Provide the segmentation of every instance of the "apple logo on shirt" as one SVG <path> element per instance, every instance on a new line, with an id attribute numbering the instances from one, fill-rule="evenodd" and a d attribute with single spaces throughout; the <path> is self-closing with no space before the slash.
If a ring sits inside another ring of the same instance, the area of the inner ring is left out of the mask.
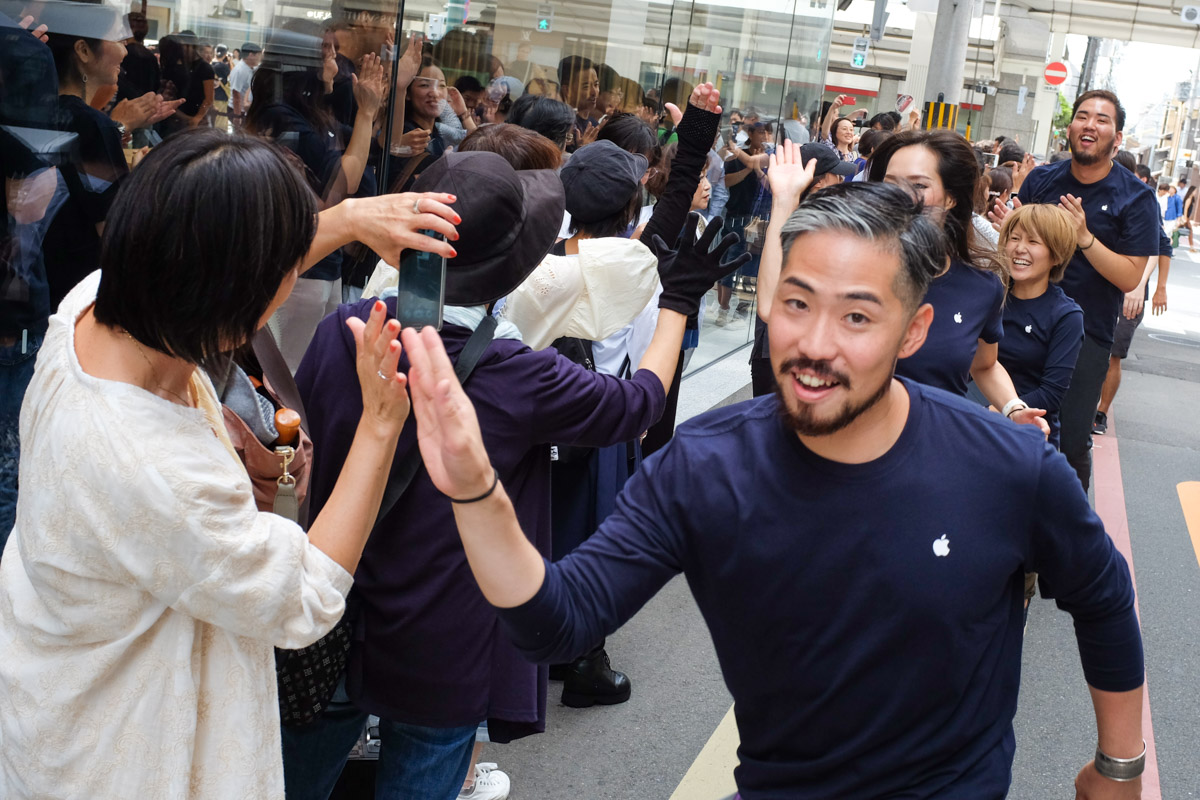
<path id="1" fill-rule="evenodd" d="M 963 323 L 963 318 L 961 312 L 956 312 L 954 316 L 954 321 L 959 324 Z"/>
<path id="2" fill-rule="evenodd" d="M 950 548 L 947 536 L 944 533 L 940 538 L 933 541 L 932 548 L 936 557 L 944 557 L 948 556 L 950 552 Z"/>
<path id="3" fill-rule="evenodd" d="M 1027 325 L 1024 330 L 1029 335 L 1032 331 L 1032 325 Z"/>

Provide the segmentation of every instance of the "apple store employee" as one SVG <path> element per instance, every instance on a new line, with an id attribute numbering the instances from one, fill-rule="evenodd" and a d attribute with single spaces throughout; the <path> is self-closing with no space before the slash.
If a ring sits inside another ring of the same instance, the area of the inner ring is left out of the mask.
<path id="1" fill-rule="evenodd" d="M 875 797 L 1003 799 L 1008 792 L 1015 742 L 1013 727 L 1020 678 L 1024 571 L 1038 571 L 1044 594 L 1073 614 L 1087 684 L 1106 691 L 1131 691 L 1143 683 L 1142 653 L 1128 569 L 1091 509 L 1069 464 L 1031 426 L 1018 426 L 942 392 L 905 380 L 912 408 L 899 440 L 883 457 L 862 465 L 826 460 L 810 450 L 785 426 L 774 395 L 721 410 L 680 427 L 670 447 L 647 462 L 627 485 L 614 514 L 571 556 L 547 568 L 545 582 L 529 604 L 499 612 L 516 646 L 536 661 L 565 661 L 618 628 L 676 574 L 683 571 L 709 628 L 735 708 L 741 740 L 736 776 L 742 800 Z"/>
<path id="2" fill-rule="evenodd" d="M 689 422 L 628 481 L 613 513 L 581 547 L 557 563 L 534 569 L 535 553 L 502 500 L 454 508 L 479 586 L 495 604 L 514 644 L 531 660 L 559 663 L 586 651 L 629 619 L 674 576 L 683 573 L 709 628 L 735 710 L 741 741 L 735 775 L 742 800 L 891 797 L 1002 800 L 1008 792 L 1015 745 L 1013 722 L 1020 683 L 1024 573 L 1038 571 L 1043 594 L 1073 615 L 1083 671 L 1092 692 L 1103 753 L 1124 763 L 1085 768 L 1092 781 L 1140 774 L 1143 655 L 1130 574 L 1066 461 L 1033 426 L 1015 425 L 953 394 L 890 375 L 895 358 L 921 343 L 914 332 L 928 323 L 928 305 L 914 310 L 942 256 L 934 252 L 921 269 L 914 266 L 932 227 L 903 191 L 882 184 L 849 182 L 810 196 L 784 227 L 784 269 L 770 315 L 771 352 L 782 393 L 717 410 Z M 860 398 L 882 376 L 881 400 L 851 409 L 845 426 L 824 428 L 800 415 L 809 384 L 799 360 L 782 354 L 816 353 L 818 347 L 843 374 L 841 396 Z M 878 337 L 840 356 L 829 342 L 836 323 L 805 325 L 806 313 L 838 320 L 861 306 L 879 319 L 853 338 Z M 873 240 L 858 240 L 844 220 L 859 217 L 873 228 Z M 905 241 L 903 266 L 882 267 L 896 250 Z M 914 286 L 897 300 L 898 268 Z M 832 276 L 859 290 L 850 298 Z"/>

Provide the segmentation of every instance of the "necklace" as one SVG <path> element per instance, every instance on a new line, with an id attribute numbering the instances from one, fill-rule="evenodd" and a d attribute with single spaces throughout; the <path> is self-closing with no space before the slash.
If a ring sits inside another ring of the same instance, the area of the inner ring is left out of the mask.
<path id="1" fill-rule="evenodd" d="M 185 406 L 190 408 L 195 407 L 193 402 L 189 398 L 185 398 L 164 385 L 158 375 L 158 373 L 145 351 L 143 345 L 126 330 L 123 330 L 124 335 L 134 343 L 143 359 L 151 371 L 151 376 L 157 388 L 171 395 L 177 399 Z M 191 395 L 189 383 L 189 397 Z"/>

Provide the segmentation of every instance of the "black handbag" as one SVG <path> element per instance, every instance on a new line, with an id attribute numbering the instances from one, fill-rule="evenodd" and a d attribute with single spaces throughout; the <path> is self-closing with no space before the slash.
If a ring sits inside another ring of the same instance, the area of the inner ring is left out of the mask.
<path id="1" fill-rule="evenodd" d="M 289 727 L 306 725 L 314 721 L 329 703 L 345 670 L 352 641 L 354 619 L 348 602 L 347 611 L 330 632 L 309 646 L 296 650 L 276 649 L 276 667 L 281 724 Z M 406 459 L 394 473 L 386 488 L 371 536 L 377 535 L 379 526 L 411 484 L 422 464 L 419 449 L 413 448 Z M 497 324 L 496 319 L 488 314 L 467 341 L 455 364 L 455 374 L 461 385 L 465 384 L 486 349 L 493 339 Z"/>

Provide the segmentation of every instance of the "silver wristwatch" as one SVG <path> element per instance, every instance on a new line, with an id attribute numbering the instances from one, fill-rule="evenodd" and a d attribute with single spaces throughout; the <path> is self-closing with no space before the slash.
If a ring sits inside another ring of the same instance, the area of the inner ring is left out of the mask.
<path id="1" fill-rule="evenodd" d="M 122 140 L 128 135 L 127 129 L 125 125 L 120 122 L 115 122 Z"/>
<path id="2" fill-rule="evenodd" d="M 1094 761 L 1097 772 L 1102 776 L 1115 781 L 1124 782 L 1132 781 L 1138 778 L 1143 774 L 1145 766 L 1146 748 L 1145 742 L 1143 740 L 1143 751 L 1139 756 L 1126 759 L 1114 758 L 1107 755 L 1097 746 Z"/>

